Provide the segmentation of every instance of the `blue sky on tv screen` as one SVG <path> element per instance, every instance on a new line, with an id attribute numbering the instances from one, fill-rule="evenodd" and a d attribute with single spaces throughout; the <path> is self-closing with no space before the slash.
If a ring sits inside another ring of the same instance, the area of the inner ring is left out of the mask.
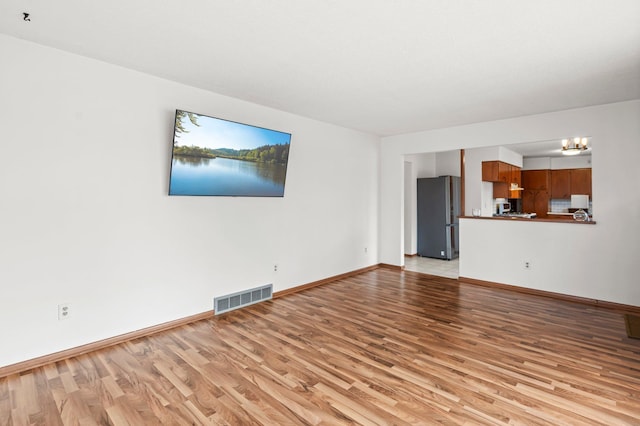
<path id="1" fill-rule="evenodd" d="M 199 126 L 194 126 L 187 116 L 182 120 L 184 128 L 189 132 L 179 134 L 179 137 L 175 138 L 175 146 L 197 146 L 203 148 L 219 149 L 220 148 L 229 148 L 238 150 L 243 149 L 252 149 L 266 145 L 278 145 L 290 143 L 290 134 L 220 119 L 197 114 L 192 114 L 197 117 L 197 122 Z"/>

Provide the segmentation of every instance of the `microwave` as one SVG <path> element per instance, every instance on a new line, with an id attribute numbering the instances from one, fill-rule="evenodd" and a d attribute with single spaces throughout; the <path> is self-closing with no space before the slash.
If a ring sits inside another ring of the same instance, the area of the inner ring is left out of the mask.
<path id="1" fill-rule="evenodd" d="M 497 203 L 497 214 L 503 214 L 511 211 L 511 206 L 509 202 L 499 202 L 501 203 Z"/>

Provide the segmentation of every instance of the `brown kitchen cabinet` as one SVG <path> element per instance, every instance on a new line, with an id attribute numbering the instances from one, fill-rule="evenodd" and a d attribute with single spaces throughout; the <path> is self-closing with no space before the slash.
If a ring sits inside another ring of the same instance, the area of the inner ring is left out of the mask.
<path id="1" fill-rule="evenodd" d="M 548 190 L 531 190 L 525 189 L 522 193 L 522 208 L 524 212 L 531 213 L 536 213 L 537 217 L 542 218 L 546 218 L 549 210 L 549 203 L 550 199 Z"/>
<path id="2" fill-rule="evenodd" d="M 591 199 L 592 193 L 592 189 L 591 184 L 592 176 L 590 168 L 582 168 L 580 169 L 571 169 L 570 178 L 570 186 L 571 194 L 583 194 L 588 195 Z"/>
<path id="3" fill-rule="evenodd" d="M 510 195 L 509 186 L 507 183 L 501 182 L 494 182 L 493 185 L 493 198 L 509 198 Z"/>
<path id="4" fill-rule="evenodd" d="M 495 182 L 499 181 L 498 174 L 499 176 L 498 165 L 499 161 L 482 161 L 482 181 L 489 182 Z"/>
<path id="5" fill-rule="evenodd" d="M 579 169 L 571 169 L 551 170 L 551 199 L 570 199 L 572 194 L 583 194 L 591 196 L 591 168 L 581 168 Z"/>
<path id="6" fill-rule="evenodd" d="M 511 183 L 516 183 L 519 187 L 521 183 L 521 168 L 501 161 L 482 161 L 482 180 L 484 181 L 493 183 L 493 198 L 521 198 L 521 191 L 514 191 L 510 190 Z"/>
<path id="7" fill-rule="evenodd" d="M 566 199 L 570 198 L 571 192 L 571 177 L 570 179 L 571 171 L 568 169 L 563 169 L 559 170 L 551 170 L 550 174 L 551 180 L 551 199 Z"/>
<path id="8" fill-rule="evenodd" d="M 511 178 L 510 182 L 516 184 L 518 188 L 522 187 L 521 171 L 520 167 L 512 166 L 511 174 Z M 509 198 L 518 199 L 522 198 L 522 190 L 510 190 Z"/>
<path id="9" fill-rule="evenodd" d="M 521 172 L 522 180 L 522 185 L 525 189 L 522 192 L 522 208 L 524 212 L 531 213 L 535 212 L 538 218 L 546 218 L 549 210 L 550 194 L 550 170 L 526 170 Z"/>
<path id="10" fill-rule="evenodd" d="M 499 182 L 503 182 L 508 184 L 511 182 L 513 165 L 499 161 L 498 164 L 498 180 Z"/>
<path id="11" fill-rule="evenodd" d="M 525 190 L 549 190 L 550 170 L 543 169 L 545 170 L 526 170 L 521 172 L 522 180 L 522 185 Z"/>

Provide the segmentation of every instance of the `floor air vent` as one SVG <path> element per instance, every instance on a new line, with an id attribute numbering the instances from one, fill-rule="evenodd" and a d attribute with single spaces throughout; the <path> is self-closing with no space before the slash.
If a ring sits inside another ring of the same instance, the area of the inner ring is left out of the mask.
<path id="1" fill-rule="evenodd" d="M 214 311 L 216 315 L 250 305 L 266 300 L 272 299 L 272 284 L 266 285 L 252 289 L 214 298 Z"/>

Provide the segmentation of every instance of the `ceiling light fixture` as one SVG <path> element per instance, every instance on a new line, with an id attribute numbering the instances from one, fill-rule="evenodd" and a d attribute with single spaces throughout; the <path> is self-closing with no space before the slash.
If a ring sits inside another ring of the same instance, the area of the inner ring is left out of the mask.
<path id="1" fill-rule="evenodd" d="M 576 137 L 571 140 L 567 139 L 562 139 L 562 155 L 577 155 L 584 151 L 588 149 L 587 142 L 588 144 L 588 139 L 585 137 L 579 138 L 581 137 Z"/>

